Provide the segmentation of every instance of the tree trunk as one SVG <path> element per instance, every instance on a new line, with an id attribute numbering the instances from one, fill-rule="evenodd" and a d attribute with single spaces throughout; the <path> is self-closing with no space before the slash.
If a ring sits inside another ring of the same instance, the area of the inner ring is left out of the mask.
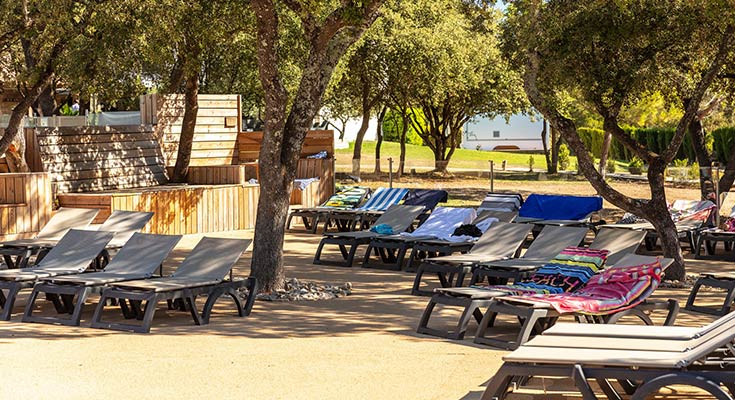
<path id="1" fill-rule="evenodd" d="M 548 124 L 546 118 L 543 121 L 543 126 L 541 134 L 541 138 L 542 142 L 543 150 L 547 166 L 547 172 L 551 173 L 552 168 L 551 163 L 551 158 L 548 144 L 547 142 Z M 552 144 L 553 147 L 553 141 Z"/>
<path id="2" fill-rule="evenodd" d="M 609 132 L 605 132 L 605 133 L 601 150 L 600 160 L 599 167 L 599 171 L 604 179 L 606 175 L 606 167 L 610 146 L 611 146 L 612 136 Z"/>
<path id="3" fill-rule="evenodd" d="M 185 108 L 179 141 L 176 161 L 171 181 L 178 183 L 186 182 L 190 161 L 198 111 L 199 72 L 194 72 L 186 79 L 185 104 Z"/>
<path id="4" fill-rule="evenodd" d="M 374 174 L 377 175 L 381 173 L 381 166 L 380 162 L 381 154 L 380 156 L 383 137 L 383 125 L 386 113 L 387 113 L 387 107 L 384 106 L 379 113 L 377 119 L 376 136 L 375 159 L 375 167 Z"/>
<path id="5" fill-rule="evenodd" d="M 362 146 L 364 137 L 369 127 L 370 113 L 371 109 L 369 99 L 363 97 L 362 112 L 362 120 L 361 125 L 357 133 L 354 145 L 352 164 L 352 174 L 358 177 L 360 176 L 360 166 Z"/>
<path id="6" fill-rule="evenodd" d="M 400 152 L 398 170 L 396 176 L 399 180 L 404 173 L 406 153 L 406 145 L 408 126 L 408 117 L 407 112 L 403 111 L 401 112 L 402 122 L 402 128 L 400 138 Z"/>
<path id="7" fill-rule="evenodd" d="M 551 147 L 551 169 L 547 172 L 554 175 L 558 173 L 559 152 L 562 142 L 559 136 L 557 131 L 550 125 Z"/>
<path id="8" fill-rule="evenodd" d="M 53 94 L 53 90 L 52 85 L 48 85 L 41 93 L 38 98 L 34 103 L 33 107 L 39 116 L 52 116 L 57 108 L 56 101 Z"/>

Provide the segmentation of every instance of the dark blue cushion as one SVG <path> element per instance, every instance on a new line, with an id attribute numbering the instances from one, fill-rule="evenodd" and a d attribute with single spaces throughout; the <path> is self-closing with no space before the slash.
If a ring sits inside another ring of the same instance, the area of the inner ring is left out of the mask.
<path id="1" fill-rule="evenodd" d="M 598 211 L 602 208 L 602 198 L 598 196 L 571 196 L 557 195 L 531 194 L 526 200 L 519 211 L 519 217 L 536 218 L 547 220 L 579 220 L 583 219 L 593 212 Z"/>

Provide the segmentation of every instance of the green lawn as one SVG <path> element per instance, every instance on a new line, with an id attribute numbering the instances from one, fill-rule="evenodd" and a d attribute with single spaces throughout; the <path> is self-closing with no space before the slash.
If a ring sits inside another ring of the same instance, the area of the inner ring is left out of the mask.
<path id="1" fill-rule="evenodd" d="M 495 161 L 496 168 L 500 169 L 501 162 L 506 159 L 508 167 L 519 168 L 529 168 L 529 156 L 534 158 L 534 170 L 540 171 L 546 169 L 546 162 L 543 154 L 534 154 L 515 152 L 484 151 L 461 149 L 456 149 L 449 164 L 449 168 L 464 169 L 476 169 L 485 170 L 489 169 L 488 160 Z M 421 170 L 433 169 L 434 159 L 432 151 L 427 146 L 407 145 L 406 163 L 407 169 L 414 168 Z M 394 169 L 397 168 L 400 151 L 399 143 L 391 142 L 383 142 L 381 149 L 381 165 L 387 171 L 388 160 L 391 156 L 394 160 Z M 375 141 L 365 141 L 363 145 L 361 167 L 370 170 L 374 167 Z M 353 142 L 348 149 L 336 149 L 336 160 L 338 169 L 342 170 L 350 166 L 353 152 Z M 571 157 L 572 167 L 576 165 L 576 157 Z"/>

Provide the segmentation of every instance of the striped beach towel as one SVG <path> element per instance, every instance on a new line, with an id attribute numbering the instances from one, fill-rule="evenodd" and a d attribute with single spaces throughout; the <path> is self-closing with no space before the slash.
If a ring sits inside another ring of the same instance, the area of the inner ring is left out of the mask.
<path id="1" fill-rule="evenodd" d="M 659 260 L 651 264 L 644 264 L 636 266 L 610 268 L 596 275 L 582 288 L 572 293 L 547 294 L 528 294 L 521 296 L 509 296 L 508 299 L 530 300 L 549 304 L 557 311 L 561 313 L 577 313 L 591 315 L 607 315 L 628 309 L 637 306 L 652 294 L 660 284 L 663 270 Z"/>
<path id="2" fill-rule="evenodd" d="M 356 209 L 360 211 L 384 211 L 392 205 L 397 204 L 405 197 L 409 190 L 405 188 L 378 188 L 368 200 L 365 204 Z"/>
<path id="3" fill-rule="evenodd" d="M 490 289 L 504 291 L 514 295 L 522 295 L 538 293 L 544 294 L 569 292 L 579 289 L 593 276 L 602 269 L 607 258 L 608 251 L 571 246 L 566 248 L 552 260 L 537 270 L 534 274 L 520 282 L 509 285 L 497 285 L 486 287 Z"/>

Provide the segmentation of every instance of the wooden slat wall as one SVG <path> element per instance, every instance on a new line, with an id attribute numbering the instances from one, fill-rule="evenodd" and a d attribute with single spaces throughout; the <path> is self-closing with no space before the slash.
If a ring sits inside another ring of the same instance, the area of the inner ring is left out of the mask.
<path id="1" fill-rule="evenodd" d="M 239 95 L 199 95 L 199 105 L 190 165 L 195 166 L 229 165 L 237 163 L 237 138 L 241 122 Z M 178 144 L 184 112 L 184 95 L 176 94 L 174 95 L 149 95 L 141 96 L 141 118 L 144 123 L 155 124 L 155 130 L 161 144 L 164 157 L 167 166 L 175 166 Z"/>
<path id="2" fill-rule="evenodd" d="M 30 128 L 24 128 L 25 140 L 25 158 L 31 172 L 44 172 L 42 166 L 38 149 L 38 143 L 36 139 L 35 130 Z M 8 166 L 7 161 L 3 156 L 0 160 L 0 173 L 5 173 L 10 172 Z M 4 134 L 4 129 L 0 127 L 0 138 Z"/>
<path id="3" fill-rule="evenodd" d="M 334 133 L 330 130 L 312 130 L 307 133 L 302 150 L 301 157 L 305 157 L 323 151 L 327 151 L 329 159 L 334 157 Z M 253 161 L 258 159 L 263 136 L 263 132 L 240 132 L 238 138 L 239 162 Z"/>
<path id="4" fill-rule="evenodd" d="M 73 206 L 83 208 L 98 208 L 107 213 L 116 210 L 151 211 L 155 214 L 143 232 L 161 234 L 184 234 L 205 233 L 254 228 L 259 192 L 259 185 L 228 185 L 224 186 L 198 186 L 167 188 L 149 188 L 135 193 L 73 194 L 58 195 L 61 206 Z"/>
<path id="5" fill-rule="evenodd" d="M 334 159 L 300 159 L 298 164 L 296 177 L 305 179 L 312 178 L 320 178 L 319 182 L 313 183 L 309 186 L 310 190 L 306 193 L 308 200 L 303 200 L 313 205 L 308 205 L 304 204 L 305 207 L 317 206 L 324 202 L 334 194 L 335 181 Z"/>
<path id="6" fill-rule="evenodd" d="M 117 126 L 113 127 L 64 127 L 37 129 L 38 152 L 45 171 L 50 173 L 58 193 L 144 187 L 163 184 L 167 182 L 161 150 L 152 129 L 139 126 Z"/>
<path id="7" fill-rule="evenodd" d="M 245 184 L 249 178 L 246 178 L 248 168 L 244 165 L 224 165 L 220 166 L 196 166 L 190 167 L 187 178 L 187 183 L 195 185 L 231 184 Z"/>
<path id="8" fill-rule="evenodd" d="M 52 212 L 51 182 L 48 174 L 42 173 L 8 173 L 0 175 L 0 241 L 33 236 L 48 222 Z"/>
<path id="9" fill-rule="evenodd" d="M 9 169 L 6 158 L 4 157 L 0 157 L 0 173 L 8 173 L 9 171 Z"/>

